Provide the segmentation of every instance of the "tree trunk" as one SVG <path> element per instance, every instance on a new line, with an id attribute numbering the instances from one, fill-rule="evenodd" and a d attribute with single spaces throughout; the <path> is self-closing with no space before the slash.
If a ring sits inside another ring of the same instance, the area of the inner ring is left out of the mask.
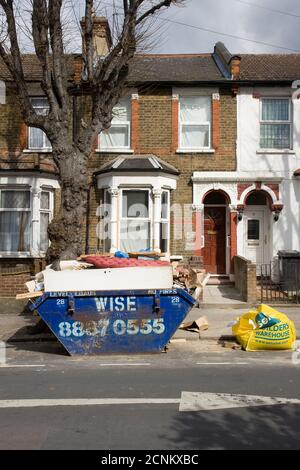
<path id="1" fill-rule="evenodd" d="M 88 171 L 88 158 L 76 148 L 72 147 L 71 149 L 61 149 L 57 151 L 53 148 L 53 156 L 59 168 L 61 189 L 61 204 L 60 209 L 50 224 L 48 230 L 49 239 L 51 243 L 47 253 L 47 261 L 51 263 L 61 260 L 75 259 L 82 254 L 83 246 L 83 229 L 86 217 L 89 186 Z"/>

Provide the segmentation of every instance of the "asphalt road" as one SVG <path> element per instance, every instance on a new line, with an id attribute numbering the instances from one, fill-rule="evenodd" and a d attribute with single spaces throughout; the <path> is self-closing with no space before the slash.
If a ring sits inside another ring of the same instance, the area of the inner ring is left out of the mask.
<path id="1" fill-rule="evenodd" d="M 173 345 L 167 354 L 151 356 L 83 358 L 76 359 L 65 356 L 57 344 L 22 344 L 8 348 L 6 366 L 0 367 L 0 449 L 56 449 L 139 450 L 264 449 L 300 449 L 300 403 L 260 402 L 257 397 L 300 399 L 300 366 L 292 364 L 291 353 L 247 353 L 240 351 L 222 350 L 213 343 L 192 342 Z M 187 411 L 183 405 L 183 392 L 189 392 L 186 397 L 193 397 L 193 411 Z M 232 408 L 232 398 L 235 402 Z"/>

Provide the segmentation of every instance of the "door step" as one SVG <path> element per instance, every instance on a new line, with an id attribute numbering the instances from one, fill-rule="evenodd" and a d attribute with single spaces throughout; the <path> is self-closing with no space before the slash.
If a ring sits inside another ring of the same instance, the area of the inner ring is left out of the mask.
<path id="1" fill-rule="evenodd" d="M 216 286 L 221 285 L 234 285 L 234 283 L 230 280 L 229 276 L 223 275 L 211 275 L 207 285 L 212 285 Z"/>

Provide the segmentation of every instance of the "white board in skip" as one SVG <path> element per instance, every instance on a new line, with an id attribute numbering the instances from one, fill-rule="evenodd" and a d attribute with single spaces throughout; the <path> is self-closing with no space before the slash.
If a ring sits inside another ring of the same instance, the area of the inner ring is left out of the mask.
<path id="1" fill-rule="evenodd" d="M 165 289 L 171 289 L 173 285 L 173 275 L 171 266 L 164 266 L 162 267 L 136 267 L 108 269 L 94 269 L 67 271 L 58 271 L 46 270 L 44 273 L 45 292 L 70 292 L 79 291 L 81 292 L 88 291 L 132 290 Z"/>

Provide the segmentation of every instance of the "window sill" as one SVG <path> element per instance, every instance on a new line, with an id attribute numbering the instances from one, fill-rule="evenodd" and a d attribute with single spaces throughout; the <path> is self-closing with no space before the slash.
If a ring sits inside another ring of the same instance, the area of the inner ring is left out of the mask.
<path id="1" fill-rule="evenodd" d="M 273 155 L 271 154 L 278 155 L 286 154 L 289 155 L 294 155 L 297 153 L 293 150 L 285 149 L 279 150 L 281 149 L 267 149 L 265 150 L 261 149 L 256 151 L 256 154 L 267 155 Z"/>
<path id="2" fill-rule="evenodd" d="M 208 148 L 206 149 L 177 149 L 176 152 L 178 154 L 213 154 L 215 153 L 215 149 Z"/>
<path id="3" fill-rule="evenodd" d="M 33 154 L 36 153 L 52 153 L 52 149 L 46 149 L 42 148 L 40 149 L 27 149 L 23 150 L 23 153 Z"/>
<path id="4" fill-rule="evenodd" d="M 34 255 L 28 252 L 14 252 L 16 253 L 10 252 L 8 253 L 4 252 L 0 252 L 0 259 L 5 258 L 9 258 L 28 259 L 34 259 L 45 258 L 45 253 L 41 253 Z"/>
<path id="5" fill-rule="evenodd" d="M 134 152 L 134 150 L 130 149 L 119 149 L 116 148 L 112 149 L 96 149 L 96 153 L 105 153 L 116 154 L 114 153 L 121 154 L 133 154 Z"/>

